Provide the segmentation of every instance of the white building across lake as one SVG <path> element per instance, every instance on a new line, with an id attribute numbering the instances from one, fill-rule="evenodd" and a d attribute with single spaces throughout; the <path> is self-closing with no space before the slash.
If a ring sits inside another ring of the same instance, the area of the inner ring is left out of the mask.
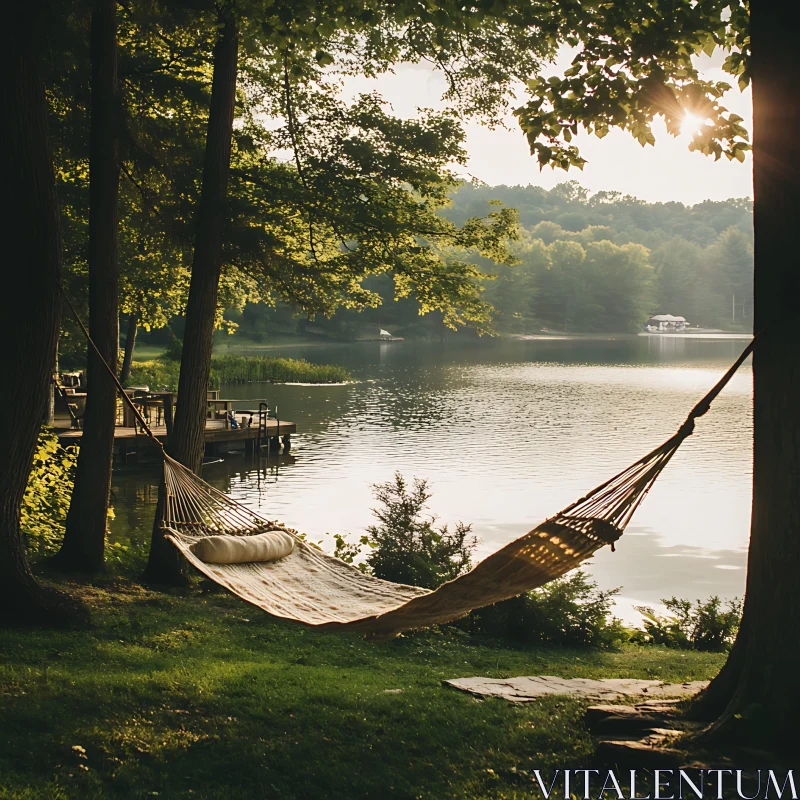
<path id="1" fill-rule="evenodd" d="M 670 314 L 661 314 L 650 317 L 644 327 L 645 331 L 650 332 L 672 332 L 683 331 L 689 327 L 689 323 L 683 316 L 674 316 Z"/>

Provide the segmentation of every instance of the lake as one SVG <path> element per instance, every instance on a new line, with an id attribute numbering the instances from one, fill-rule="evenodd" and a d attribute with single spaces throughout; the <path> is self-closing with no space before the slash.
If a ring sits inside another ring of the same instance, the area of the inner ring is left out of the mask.
<path id="1" fill-rule="evenodd" d="M 252 401 L 265 398 L 299 428 L 290 454 L 260 458 L 232 453 L 204 469 L 204 479 L 271 519 L 278 519 L 331 549 L 334 532 L 355 540 L 372 521 L 372 484 L 389 480 L 395 472 L 428 479 L 433 495 L 429 508 L 443 523 L 468 522 L 480 538 L 479 558 L 526 532 L 633 462 L 674 433 L 690 410 L 746 345 L 746 338 L 655 335 L 614 338 L 542 338 L 433 343 L 400 342 L 292 347 L 268 352 L 349 367 L 356 382 L 334 386 L 252 384 L 223 387 L 222 396 Z M 751 369 L 747 361 L 673 459 L 632 520 L 614 554 L 606 547 L 587 566 L 602 588 L 622 587 L 616 613 L 630 622 L 638 620 L 633 605 L 655 605 L 672 596 L 704 599 L 714 594 L 729 598 L 743 594 L 750 513 L 752 463 Z M 146 547 L 157 491 L 158 469 L 141 466 L 115 469 L 113 539 Z"/>

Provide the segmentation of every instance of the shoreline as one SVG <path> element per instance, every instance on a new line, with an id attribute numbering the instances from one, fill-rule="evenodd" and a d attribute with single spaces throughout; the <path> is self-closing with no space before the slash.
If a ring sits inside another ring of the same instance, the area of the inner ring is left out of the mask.
<path id="1" fill-rule="evenodd" d="M 696 331 L 684 332 L 671 332 L 651 333 L 647 332 L 627 333 L 562 333 L 508 334 L 503 338 L 519 341 L 567 340 L 574 341 L 621 341 L 640 337 L 678 339 L 716 339 L 749 340 L 753 338 L 753 333 L 706 330 L 701 329 Z"/>

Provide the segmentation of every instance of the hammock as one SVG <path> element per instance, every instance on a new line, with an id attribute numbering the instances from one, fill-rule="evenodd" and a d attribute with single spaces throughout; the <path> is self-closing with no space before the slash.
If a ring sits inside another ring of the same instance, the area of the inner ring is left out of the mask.
<path id="1" fill-rule="evenodd" d="M 474 609 L 508 599 L 544 585 L 572 570 L 602 547 L 614 546 L 644 497 L 684 440 L 693 433 L 695 420 L 707 412 L 711 404 L 753 349 L 755 337 L 717 384 L 698 402 L 677 432 L 653 451 L 528 533 L 486 558 L 469 572 L 432 590 L 377 579 L 309 544 L 297 532 L 267 520 L 210 486 L 186 467 L 164 453 L 165 508 L 162 526 L 165 536 L 198 571 L 247 602 L 276 617 L 323 629 L 358 631 L 374 639 L 389 639 L 404 631 L 452 621 Z M 207 563 L 197 558 L 190 548 L 201 537 L 213 535 L 253 535 L 278 530 L 285 531 L 296 539 L 292 554 L 273 562 L 226 564 Z M 112 370 L 108 370 L 148 436 L 161 446 L 134 405 L 129 401 Z M 98 358 L 102 358 L 84 328 L 85 333 Z"/>

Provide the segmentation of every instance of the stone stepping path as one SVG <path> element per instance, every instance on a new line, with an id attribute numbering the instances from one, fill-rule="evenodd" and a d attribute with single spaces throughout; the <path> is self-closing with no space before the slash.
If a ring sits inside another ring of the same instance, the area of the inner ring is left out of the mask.
<path id="1" fill-rule="evenodd" d="M 683 698 L 696 694 L 708 685 L 708 681 L 695 681 L 679 684 L 671 684 L 656 680 L 626 679 L 592 679 L 576 678 L 568 679 L 551 676 L 527 676 L 507 679 L 493 679 L 481 677 L 463 678 L 443 681 L 445 685 L 481 697 L 500 697 L 515 703 L 531 702 L 546 696 L 565 695 L 600 700 L 617 700 L 630 697 L 653 698 Z"/>

